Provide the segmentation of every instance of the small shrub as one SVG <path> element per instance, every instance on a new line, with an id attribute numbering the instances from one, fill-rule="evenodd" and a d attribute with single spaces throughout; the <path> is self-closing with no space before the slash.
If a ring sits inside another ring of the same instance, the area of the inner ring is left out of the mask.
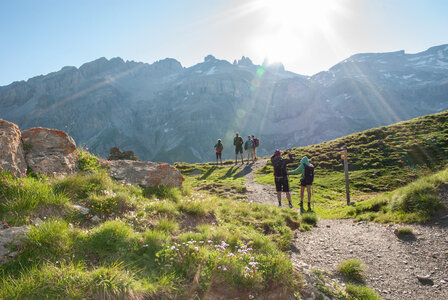
<path id="1" fill-rule="evenodd" d="M 413 231 L 412 228 L 408 227 L 401 227 L 397 229 L 397 234 L 402 236 L 407 235 L 413 235 Z"/>
<path id="2" fill-rule="evenodd" d="M 349 283 L 346 287 L 346 291 L 349 296 L 352 297 L 349 299 L 358 300 L 381 300 L 381 297 L 374 291 L 368 287 L 366 286 L 362 286 L 350 284 Z"/>
<path id="3" fill-rule="evenodd" d="M 317 214 L 313 213 L 305 213 L 301 215 L 302 219 L 302 222 L 309 225 L 315 226 L 317 224 L 318 220 Z"/>
<path id="4" fill-rule="evenodd" d="M 339 265 L 337 269 L 339 273 L 349 280 L 358 281 L 358 282 L 363 281 L 364 275 L 363 276 L 364 270 L 364 266 L 361 260 L 357 259 L 349 259 L 344 261 Z"/>

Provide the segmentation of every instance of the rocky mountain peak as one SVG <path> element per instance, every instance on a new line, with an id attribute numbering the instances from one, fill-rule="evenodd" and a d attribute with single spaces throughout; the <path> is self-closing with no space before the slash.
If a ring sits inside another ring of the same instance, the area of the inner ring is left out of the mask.
<path id="1" fill-rule="evenodd" d="M 241 56 L 243 57 L 239 60 L 238 60 L 237 64 L 239 65 L 248 66 L 252 66 L 254 65 L 250 58 L 249 57 Z"/>
<path id="2" fill-rule="evenodd" d="M 205 63 L 214 61 L 218 60 L 212 55 L 207 55 L 204 59 L 204 61 Z"/>

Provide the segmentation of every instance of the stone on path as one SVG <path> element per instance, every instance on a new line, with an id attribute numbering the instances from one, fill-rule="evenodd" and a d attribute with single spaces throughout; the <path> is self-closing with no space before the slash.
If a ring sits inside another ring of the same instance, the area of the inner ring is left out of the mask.
<path id="1" fill-rule="evenodd" d="M 64 132 L 59 130 L 39 127 L 22 131 L 22 139 L 25 151 L 25 158 L 28 165 L 35 173 L 63 174 L 67 174 L 71 173 L 75 170 L 76 162 L 72 154 L 76 148 L 73 138 L 68 135 Z"/>
<path id="2" fill-rule="evenodd" d="M 17 173 L 17 177 L 18 176 L 25 171 L 27 167 L 22 145 L 21 138 L 21 133 L 17 125 L 13 123 L 0 119 L 0 170 L 4 169 L 8 171 Z"/>
<path id="3" fill-rule="evenodd" d="M 160 163 L 145 161 L 118 160 L 113 162 L 109 169 L 109 172 L 112 177 L 118 180 L 122 180 L 134 185 L 144 187 L 152 187 L 160 185 L 172 187 L 181 187 L 184 179 L 180 172 L 174 167 L 166 163 Z"/>

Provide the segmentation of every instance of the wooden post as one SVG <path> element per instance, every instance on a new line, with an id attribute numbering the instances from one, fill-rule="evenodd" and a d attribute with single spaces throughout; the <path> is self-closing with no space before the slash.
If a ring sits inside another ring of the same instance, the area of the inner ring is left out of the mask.
<path id="1" fill-rule="evenodd" d="M 346 193 L 347 205 L 350 205 L 350 199 L 349 184 L 348 165 L 347 155 L 347 151 L 345 146 L 343 146 L 341 154 L 341 158 L 344 159 L 344 167 L 345 175 Z"/>

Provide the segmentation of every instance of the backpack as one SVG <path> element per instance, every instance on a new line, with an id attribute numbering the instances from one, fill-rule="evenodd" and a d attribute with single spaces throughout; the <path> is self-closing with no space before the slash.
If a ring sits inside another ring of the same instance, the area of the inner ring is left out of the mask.
<path id="1" fill-rule="evenodd" d="M 254 140 L 254 146 L 257 147 L 259 146 L 259 140 L 260 139 L 256 138 Z"/>
<path id="2" fill-rule="evenodd" d="M 217 144 L 216 146 L 216 150 L 219 152 L 221 152 L 223 149 L 223 145 L 221 144 Z"/>
<path id="3" fill-rule="evenodd" d="M 315 167 L 311 164 L 307 165 L 304 164 L 304 171 L 305 169 L 304 176 L 304 180 L 307 185 L 311 185 L 313 183 L 314 177 L 314 171 Z"/>
<path id="4" fill-rule="evenodd" d="M 279 177 L 283 176 L 284 171 L 284 167 L 283 160 L 281 157 L 276 157 L 272 159 L 271 158 L 272 165 L 273 163 L 274 171 L 274 175 L 275 177 Z"/>

